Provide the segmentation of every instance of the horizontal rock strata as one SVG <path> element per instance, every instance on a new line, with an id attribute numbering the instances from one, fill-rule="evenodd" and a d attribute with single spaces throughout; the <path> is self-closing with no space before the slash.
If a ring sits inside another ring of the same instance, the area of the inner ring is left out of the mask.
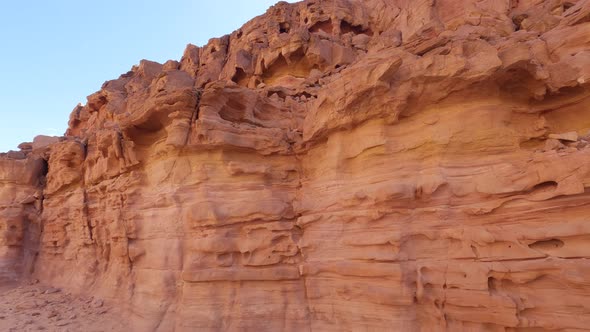
<path id="1" fill-rule="evenodd" d="M 121 77 L 108 83 L 73 110 L 65 138 L 42 137 L 0 157 L 0 280 L 28 276 L 73 291 L 98 295 L 121 303 L 136 331 L 343 331 L 582 331 L 590 328 L 590 146 L 590 0 L 511 1 L 439 0 L 309 0 L 293 4 L 279 3 L 232 34 L 211 40 L 205 47 L 188 46 L 181 60 L 160 64 L 144 60 Z"/>

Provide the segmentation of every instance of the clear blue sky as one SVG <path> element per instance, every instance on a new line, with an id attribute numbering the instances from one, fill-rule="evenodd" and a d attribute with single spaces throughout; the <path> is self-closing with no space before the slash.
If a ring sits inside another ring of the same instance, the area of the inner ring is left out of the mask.
<path id="1" fill-rule="evenodd" d="M 24 141 L 31 141 L 37 134 L 62 135 L 65 131 L 70 112 L 79 102 L 86 104 L 86 96 L 98 90 L 104 81 L 116 78 L 144 58 L 160 62 L 170 59 L 179 60 L 187 43 L 203 45 L 211 38 L 230 33 L 252 18 L 265 12 L 276 0 L 216 0 L 212 1 L 190 0 L 163 1 L 147 0 L 105 0 L 96 2 L 67 0 L 40 1 L 0 1 L 0 44 L 0 152 L 8 151 Z"/>

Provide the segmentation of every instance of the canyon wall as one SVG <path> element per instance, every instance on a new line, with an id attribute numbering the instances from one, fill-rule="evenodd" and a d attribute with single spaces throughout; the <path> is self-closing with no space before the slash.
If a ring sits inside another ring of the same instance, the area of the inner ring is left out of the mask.
<path id="1" fill-rule="evenodd" d="M 0 278 L 31 277 L 72 291 L 106 296 L 124 307 L 135 331 L 342 331 L 377 330 L 410 331 L 578 331 L 590 329 L 590 145 L 590 0 L 436 0 L 309 0 L 295 4 L 279 3 L 232 34 L 212 40 L 204 47 L 188 46 L 181 60 L 160 64 L 144 60 L 118 79 L 109 82 L 72 111 L 66 136 L 59 138 L 42 137 L 0 157 Z"/>

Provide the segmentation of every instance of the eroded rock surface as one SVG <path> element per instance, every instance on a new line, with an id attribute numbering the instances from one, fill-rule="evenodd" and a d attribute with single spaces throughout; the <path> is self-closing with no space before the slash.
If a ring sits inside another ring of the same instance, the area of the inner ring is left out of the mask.
<path id="1" fill-rule="evenodd" d="M 27 284 L 6 288 L 0 287 L 0 327 L 2 331 L 13 332 L 44 331 L 52 332 L 81 331 L 96 332 L 119 331 L 126 331 L 125 320 L 120 312 L 116 310 L 98 298 L 76 296 L 65 292 L 60 289 L 37 284 L 31 285 Z"/>
<path id="2" fill-rule="evenodd" d="M 117 301 L 125 311 L 133 331 L 217 331 L 221 330 L 292 331 L 390 330 L 401 331 L 577 331 L 590 329 L 590 195 L 590 114 L 590 0 L 513 1 L 309 0 L 295 4 L 279 3 L 232 34 L 212 40 L 204 47 L 188 46 L 181 60 L 159 64 L 145 60 L 118 79 L 111 81 L 73 110 L 65 138 L 42 138 L 0 158 L 0 278 L 33 277 L 56 287 Z"/>

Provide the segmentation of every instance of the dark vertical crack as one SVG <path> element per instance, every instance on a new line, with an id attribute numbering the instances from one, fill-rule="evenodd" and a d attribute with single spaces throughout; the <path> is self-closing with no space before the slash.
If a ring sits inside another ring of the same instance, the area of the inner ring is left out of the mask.
<path id="1" fill-rule="evenodd" d="M 296 245 L 298 249 L 300 258 L 301 258 L 299 265 L 300 265 L 299 273 L 303 288 L 303 292 L 305 303 L 305 308 L 306 314 L 308 318 L 307 320 L 309 324 L 309 331 L 312 331 L 312 325 L 313 325 L 310 308 L 311 306 L 308 291 L 307 279 L 304 274 L 302 268 L 305 262 L 305 258 L 301 247 L 300 242 L 303 238 L 305 229 L 296 224 L 298 220 L 303 214 L 293 209 L 295 213 L 295 227 L 299 228 Z M 301 177 L 303 172 L 302 171 L 302 160 L 300 155 L 296 152 L 294 152 L 293 155 L 296 161 L 297 169 L 297 183 L 295 196 L 294 200 L 299 200 L 302 193 L 302 181 Z"/>
<path id="2" fill-rule="evenodd" d="M 189 142 L 190 138 L 195 126 L 197 119 L 198 121 L 199 115 L 200 107 L 203 90 L 202 89 L 198 89 L 195 93 L 196 93 L 196 97 L 197 99 L 196 104 L 190 119 L 189 127 L 184 144 L 184 146 L 187 146 Z"/>
<path id="3" fill-rule="evenodd" d="M 94 239 L 92 233 L 92 228 L 89 215 L 88 202 L 88 194 L 86 189 L 84 187 L 83 192 L 83 210 L 82 212 L 85 220 L 84 220 L 86 228 L 86 235 L 88 238 L 90 243 L 94 243 Z"/>
<path id="4" fill-rule="evenodd" d="M 23 250 L 22 254 L 24 259 L 21 272 L 26 277 L 30 277 L 35 271 L 35 265 L 40 249 L 41 235 L 43 232 L 44 225 L 42 217 L 44 206 L 44 191 L 47 185 L 47 177 L 49 170 L 48 156 L 40 159 L 41 164 L 39 169 L 37 187 L 37 196 L 33 205 L 28 205 L 23 206 L 23 212 L 25 216 L 23 228 Z"/>

